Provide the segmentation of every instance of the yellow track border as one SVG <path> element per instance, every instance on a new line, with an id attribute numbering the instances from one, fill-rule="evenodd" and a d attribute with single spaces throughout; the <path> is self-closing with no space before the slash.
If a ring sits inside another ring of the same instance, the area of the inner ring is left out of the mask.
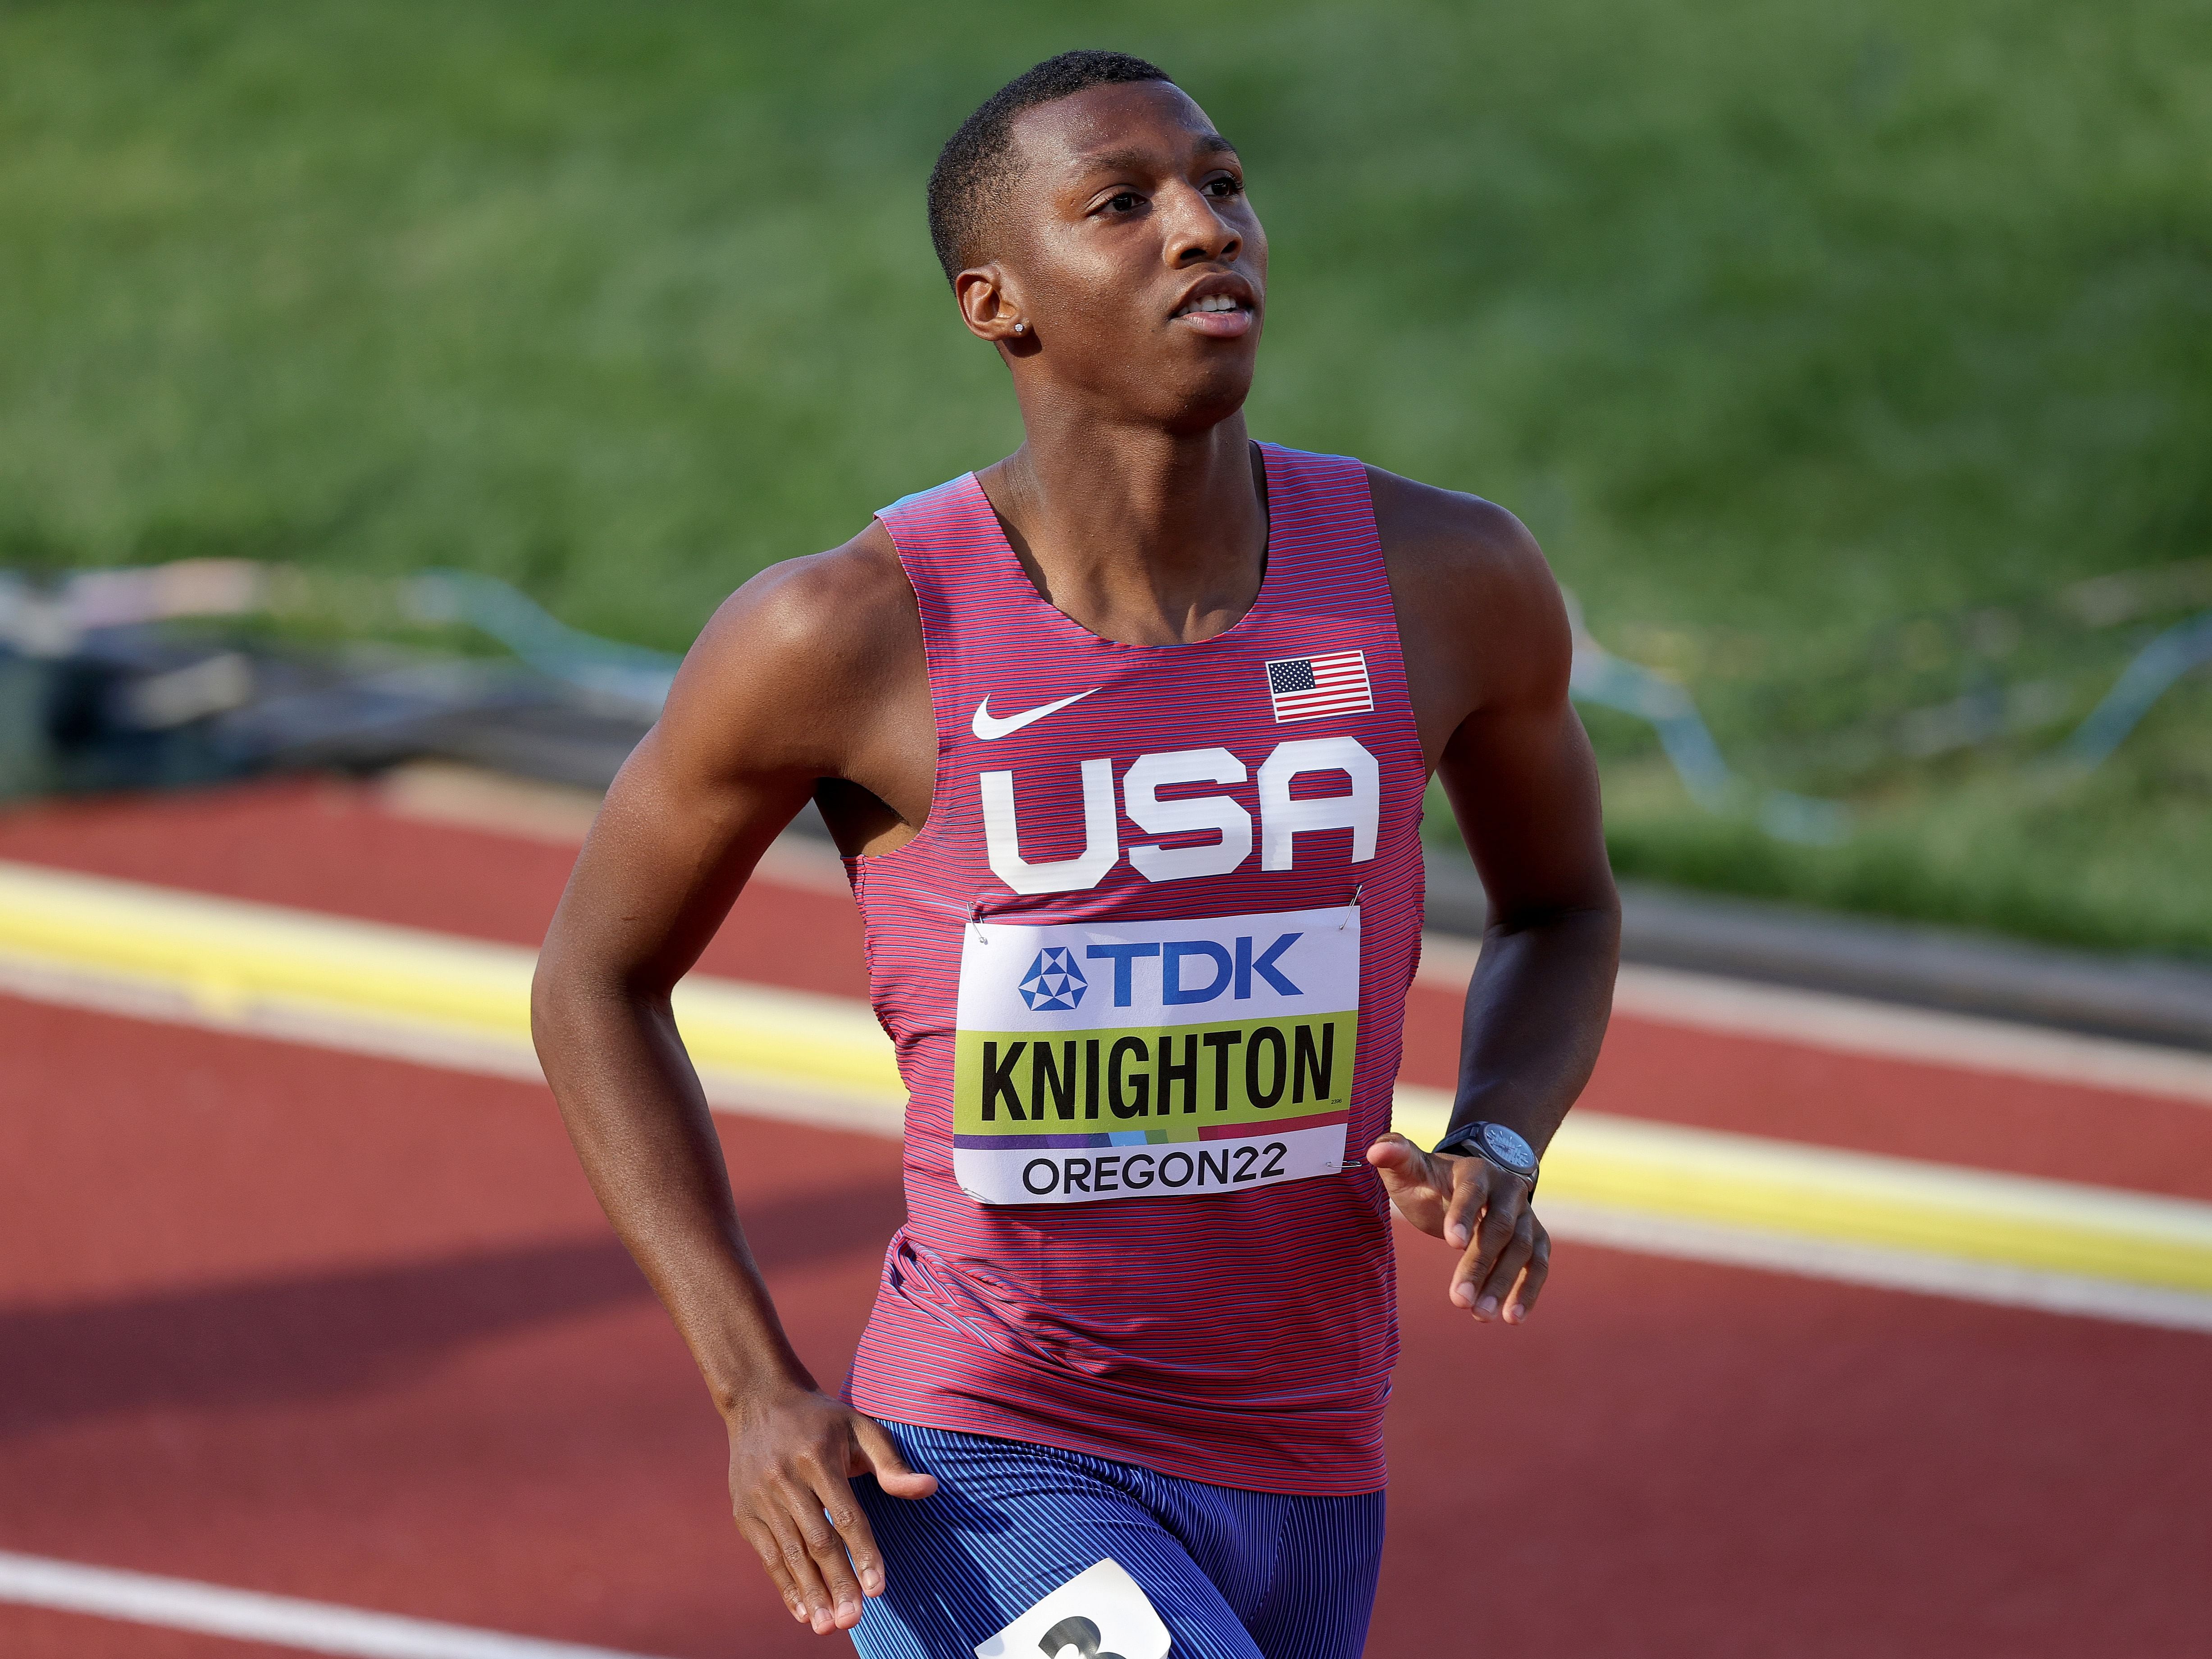
<path id="1" fill-rule="evenodd" d="M 531 951 L 435 933 L 0 862 L 0 984 L 38 996 L 238 1029 L 527 1074 Z M 1570 1119 L 1547 1156 L 1543 1195 L 1582 1210 L 2042 1273 L 2212 1297 L 2212 1205 L 1580 1111 Z M 714 1099 L 896 1134 L 904 1099 L 888 1040 L 865 1004 L 696 975 L 678 992 L 678 1022 Z M 1425 1145 L 1441 1132 L 1450 1100 L 1440 1091 L 1400 1090 L 1398 1125 Z"/>

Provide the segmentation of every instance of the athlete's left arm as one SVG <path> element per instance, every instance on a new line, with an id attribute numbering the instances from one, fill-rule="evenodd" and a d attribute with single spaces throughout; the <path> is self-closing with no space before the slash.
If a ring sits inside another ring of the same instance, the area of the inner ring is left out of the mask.
<path id="1" fill-rule="evenodd" d="M 1477 498 L 1436 489 L 1370 470 L 1424 754 L 1449 798 L 1489 900 L 1484 944 L 1468 995 L 1453 1127 L 1487 1120 L 1516 1129 L 1540 1154 L 1589 1079 L 1608 1020 L 1619 950 L 1620 908 L 1602 836 L 1597 773 L 1587 736 L 1567 697 L 1572 643 L 1564 600 L 1535 540 L 1510 512 Z M 1529 1206 L 1527 1182 L 1478 1158 L 1435 1157 L 1393 1133 L 1369 1151 L 1401 1216 L 1460 1249 L 1448 1294 L 1478 1319 L 1519 1322 L 1534 1305 L 1548 1271 L 1549 1240 Z"/>

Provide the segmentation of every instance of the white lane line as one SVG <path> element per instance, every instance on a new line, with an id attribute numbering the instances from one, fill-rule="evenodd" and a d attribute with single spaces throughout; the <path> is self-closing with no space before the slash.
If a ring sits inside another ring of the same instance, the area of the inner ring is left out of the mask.
<path id="1" fill-rule="evenodd" d="M 654 1659 L 650 1656 L 426 1620 L 343 1606 L 30 1555 L 0 1552 L 0 1601 L 361 1659 Z"/>

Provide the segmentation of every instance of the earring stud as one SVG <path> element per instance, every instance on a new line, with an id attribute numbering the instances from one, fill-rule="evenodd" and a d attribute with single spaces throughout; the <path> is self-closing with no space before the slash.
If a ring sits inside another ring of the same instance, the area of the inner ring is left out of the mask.
<path id="1" fill-rule="evenodd" d="M 1027 325 L 1025 322 L 1018 321 L 1013 325 L 1013 331 L 1018 334 L 1025 332 Z"/>

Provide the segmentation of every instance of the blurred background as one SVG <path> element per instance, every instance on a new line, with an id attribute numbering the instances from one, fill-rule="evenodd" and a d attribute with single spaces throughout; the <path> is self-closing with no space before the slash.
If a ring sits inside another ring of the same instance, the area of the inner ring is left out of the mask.
<path id="1" fill-rule="evenodd" d="M 1605 760 L 1613 853 L 1623 874 L 2100 946 L 2212 953 L 2212 692 L 2201 673 L 2172 683 L 2093 770 L 2051 764 L 2144 646 L 2212 605 L 2212 319 L 2210 20 L 2192 4 L 1619 5 L 1088 8 L 1077 23 L 1046 8 L 501 4 L 10 6 L 5 13 L 0 187 L 0 562 L 27 575 L 194 558 L 254 558 L 351 584 L 444 566 L 495 575 L 593 635 L 679 652 L 721 596 L 764 563 L 842 542 L 881 503 L 1006 453 L 1018 434 L 999 365 L 958 329 L 921 229 L 919 185 L 942 137 L 990 84 L 1080 34 L 1162 60 L 1248 152 L 1275 257 L 1255 432 L 1491 496 L 1527 520 L 1577 599 L 1594 642 L 1688 692 L 1743 788 L 1693 799 L 1644 720 L 1585 703 Z M 1760 828 L 1765 788 L 1848 805 L 1807 843 Z M 362 599 L 339 589 L 318 621 L 358 620 Z"/>
<path id="2" fill-rule="evenodd" d="M 926 237 L 921 187 L 938 145 L 1000 82 L 1041 57 L 1109 45 L 1162 64 L 1240 146 L 1273 243 L 1267 346 L 1249 412 L 1255 434 L 1370 462 L 1503 502 L 1529 523 L 1575 599 L 1577 691 L 1652 960 L 1741 976 L 1626 981 L 1603 1111 L 2145 1195 L 2195 1300 L 2131 1324 L 1712 1265 L 1589 1222 L 1592 1307 L 1616 1310 L 1521 1379 L 1610 1375 L 1657 1345 L 1702 1379 L 1580 1404 L 1553 1446 L 1635 1421 L 1637 1450 L 1584 1445 L 1585 1503 L 1508 1548 L 1552 1612 L 1507 1625 L 1556 1653 L 2204 1652 L 2208 1453 L 2201 1403 L 2212 1245 L 2212 10 L 2178 0 L 1549 4 L 0 3 L 0 860 L 488 941 L 533 944 L 592 793 L 649 720 L 671 666 L 721 598 L 769 562 L 842 541 L 877 506 L 985 463 L 1019 441 L 1002 370 L 957 323 Z M 246 1206 L 274 1170 L 356 1170 L 350 1141 L 284 1152 L 296 1092 L 432 1103 L 462 1085 L 395 1060 L 268 1059 L 281 1045 L 184 1028 L 222 1023 L 57 989 L 29 886 L 0 893 L 0 976 L 23 998 L 7 1130 L 24 1193 L 0 1371 L 21 1402 L 191 1351 L 214 1380 L 111 1403 L 112 1442 L 46 1440 L 36 1408 L 0 1544 L 658 1653 L 783 1651 L 786 1631 L 728 1633 L 760 1615 L 749 1583 L 655 1622 L 643 1591 L 547 1521 L 528 1565 L 484 1569 L 497 1606 L 423 1590 L 406 1504 L 344 1546 L 384 1563 L 365 1583 L 290 1559 L 240 1521 L 235 1555 L 185 1559 L 150 1540 L 108 1547 L 112 1512 L 65 1525 L 45 1496 L 202 1442 L 197 1413 L 281 1415 L 246 1378 L 306 1380 L 297 1400 L 349 1399 L 408 1285 L 385 1283 L 339 1322 L 343 1341 L 268 1277 L 307 1269 L 220 1249 L 185 1276 L 278 1297 L 155 1316 L 157 1261 L 198 1261 L 209 1205 Z M 627 1310 L 592 1338 L 611 1390 L 556 1437 L 620 1407 L 614 1379 L 639 1349 L 702 1426 L 682 1467 L 694 1571 L 752 1573 L 715 1531 L 713 1422 L 620 1260 L 601 1245 L 544 1102 L 513 1103 L 522 1152 L 433 1160 L 496 1184 L 510 1155 L 542 1171 L 550 1208 L 521 1227 L 575 1242 L 458 1288 L 459 1308 Z M 716 970 L 850 999 L 858 941 L 802 848 L 775 912 L 853 960 L 765 968 L 734 945 Z M 149 1170 L 153 1079 L 198 1078 L 195 1122 L 231 1149 L 222 1184 L 179 1197 Z M 0 1611 L 21 1651 L 60 1654 L 243 1650 L 234 1637 Z M 851 1224 L 843 1287 L 821 1316 L 826 1374 L 896 1216 L 895 1146 L 865 1142 L 890 1195 Z M 2111 1516 L 2099 1542 L 2047 1558 L 2011 1528 L 2039 1504 Z M 1431 812 L 1443 933 L 1479 917 L 1446 811 Z M 1863 1437 L 1804 1462 L 1820 1401 L 1878 1394 Z M 101 1206 L 174 1204 L 174 1224 L 137 1267 Z M 308 1257 L 495 1249 L 470 1223 Z M 1455 1627 L 1429 1613 L 1378 1626 L 1377 1654 L 1436 1652 Z M 1930 1004 L 2042 1022 L 2014 1033 L 1911 1024 Z M 1786 979 L 1912 1010 L 1759 1003 Z M 1456 1419 L 1462 1361 L 1438 1359 L 1421 1422 Z M 1415 1598 L 1446 1563 L 1400 1552 L 1389 1595 Z M 1438 1535 L 1510 1524 L 1456 1492 Z M 52 1113 L 77 1091 L 110 1102 L 61 1145 Z M 1993 1435 L 1971 1474 L 1933 1472 L 1956 1436 Z M 422 1365 L 477 1329 L 465 1312 L 418 1343 Z M 1718 1351 L 1692 1340 L 1703 1310 L 1739 1308 Z M 288 1536 L 353 1489 L 297 1492 Z M 264 1354 L 206 1330 L 295 1329 Z M 1688 1516 L 1704 1542 L 1671 1556 L 1650 1541 Z M 1581 1552 L 1626 1549 L 1642 1565 L 1610 1579 Z M 163 1477 L 220 1484 L 218 1449 Z M 1528 1504 L 1558 1493 L 1558 1464 L 1527 1470 Z M 289 1208 L 264 1241 L 322 1236 Z M 1728 1431 L 1762 1401 L 1763 1451 Z M 1784 1546 L 1808 1504 L 1834 1523 Z"/>

